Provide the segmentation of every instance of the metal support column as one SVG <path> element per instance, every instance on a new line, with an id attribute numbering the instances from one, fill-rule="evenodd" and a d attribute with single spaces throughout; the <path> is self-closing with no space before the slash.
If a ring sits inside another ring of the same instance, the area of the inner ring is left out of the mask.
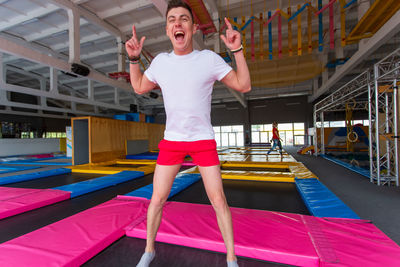
<path id="1" fill-rule="evenodd" d="M 317 117 L 316 106 L 314 106 L 314 112 L 313 117 L 314 123 L 313 121 L 314 129 L 314 134 L 313 138 L 314 142 L 314 155 L 317 156 L 318 156 L 319 151 L 318 148 L 319 148 L 318 145 L 318 141 L 317 128 L 316 123 L 317 125 Z"/>
<path id="2" fill-rule="evenodd" d="M 371 76 L 369 71 L 368 73 L 368 101 L 369 111 L 368 109 L 369 117 L 369 148 L 370 170 L 370 182 L 373 182 L 374 173 L 373 172 L 375 168 L 374 163 L 375 158 L 374 155 L 376 155 L 373 143 L 373 134 L 375 133 L 374 129 L 376 128 L 375 125 L 375 117 L 376 111 L 375 113 L 374 98 L 374 86 L 371 85 Z"/>
<path id="3" fill-rule="evenodd" d="M 325 150 L 324 133 L 324 112 L 321 112 L 320 116 L 321 120 L 321 129 L 320 133 L 321 137 L 321 154 L 324 155 L 325 155 Z"/>
<path id="4" fill-rule="evenodd" d="M 398 135 L 397 93 L 398 87 L 397 82 L 400 76 L 400 49 L 398 49 L 374 65 L 374 83 L 375 97 L 374 102 L 375 110 L 375 132 L 372 136 L 376 139 L 371 143 L 372 149 L 375 152 L 376 158 L 373 164 L 371 164 L 371 173 L 375 182 L 379 185 L 389 185 L 394 184 L 399 187 L 399 169 Z M 387 149 L 382 151 L 380 144 Z M 378 115 L 383 112 L 383 116 Z"/>

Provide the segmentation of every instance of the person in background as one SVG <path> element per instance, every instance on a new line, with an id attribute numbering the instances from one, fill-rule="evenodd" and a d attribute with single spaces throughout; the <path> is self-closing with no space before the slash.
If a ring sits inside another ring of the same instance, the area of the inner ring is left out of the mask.
<path id="1" fill-rule="evenodd" d="M 281 139 L 279 135 L 279 132 L 277 128 L 278 127 L 278 123 L 277 122 L 273 122 L 273 129 L 272 131 L 273 135 L 272 140 L 273 144 L 271 148 L 267 153 L 268 156 L 271 152 L 273 150 L 278 146 L 279 147 L 279 151 L 282 156 L 282 150 Z"/>

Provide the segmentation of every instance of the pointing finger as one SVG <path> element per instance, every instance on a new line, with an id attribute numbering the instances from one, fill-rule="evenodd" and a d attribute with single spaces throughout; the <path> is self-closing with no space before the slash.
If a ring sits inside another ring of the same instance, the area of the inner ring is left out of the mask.
<path id="1" fill-rule="evenodd" d="M 232 26 L 229 20 L 225 17 L 225 22 L 227 26 L 228 29 L 231 30 L 232 30 Z"/>
<path id="2" fill-rule="evenodd" d="M 136 30 L 135 25 L 132 25 L 132 35 L 135 36 L 136 36 Z"/>
<path id="3" fill-rule="evenodd" d="M 137 41 L 137 37 L 135 25 L 132 25 L 132 38 L 136 43 Z"/>

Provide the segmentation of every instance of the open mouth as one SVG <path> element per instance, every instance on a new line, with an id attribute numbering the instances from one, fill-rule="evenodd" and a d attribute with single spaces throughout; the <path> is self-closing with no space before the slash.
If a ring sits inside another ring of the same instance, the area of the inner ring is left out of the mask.
<path id="1" fill-rule="evenodd" d="M 183 31 L 178 31 L 174 33 L 175 40 L 179 41 L 183 41 L 185 34 Z"/>

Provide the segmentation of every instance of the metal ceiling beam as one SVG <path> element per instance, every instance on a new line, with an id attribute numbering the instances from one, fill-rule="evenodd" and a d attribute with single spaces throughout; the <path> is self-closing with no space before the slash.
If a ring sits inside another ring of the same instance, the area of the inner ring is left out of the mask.
<path id="1" fill-rule="evenodd" d="M 369 39 L 362 48 L 357 51 L 343 66 L 334 73 L 332 77 L 315 92 L 308 100 L 311 102 L 315 100 L 320 96 L 328 91 L 335 84 L 341 79 L 350 71 L 370 55 L 377 49 L 391 38 L 400 31 L 400 20 L 398 19 L 400 16 L 400 11 L 397 11 L 388 22 Z"/>
<path id="2" fill-rule="evenodd" d="M 153 18 L 147 19 L 137 23 L 135 23 L 135 26 L 138 34 L 149 29 L 157 27 L 161 27 L 165 28 L 165 22 L 166 24 L 165 18 L 161 17 L 156 17 L 158 18 Z M 121 31 L 121 32 L 129 34 L 133 33 L 132 32 L 132 23 L 129 23 L 125 25 L 119 27 Z"/>
<path id="3" fill-rule="evenodd" d="M 94 24 L 99 26 L 109 33 L 116 37 L 122 37 L 122 34 L 120 30 L 113 25 L 101 19 L 98 15 L 94 14 L 70 1 L 66 0 L 47 0 L 58 6 L 64 9 L 69 10 L 74 10 L 79 14 L 90 22 Z"/>
<path id="4" fill-rule="evenodd" d="M 37 117 L 41 117 L 62 119 L 70 119 L 71 117 L 72 116 L 62 115 L 46 114 L 42 112 L 38 113 L 31 112 L 27 112 L 8 110 L 0 110 L 0 114 L 5 114 L 16 115 L 27 116 L 32 117 L 30 116 Z M 104 115 L 100 115 L 96 114 L 96 116 L 102 116 Z"/>
<path id="5" fill-rule="evenodd" d="M 102 32 L 98 34 L 93 34 L 88 36 L 84 36 L 80 39 L 80 43 L 81 45 L 85 43 L 91 42 L 104 38 L 110 37 L 109 33 L 105 32 Z M 52 46 L 51 48 L 56 51 L 63 51 L 67 49 L 69 49 L 70 44 L 69 41 L 64 42 L 66 43 L 62 43 Z"/>
<path id="6" fill-rule="evenodd" d="M 29 48 L 21 46 L 6 39 L 0 36 L 0 51 L 20 57 L 37 63 L 42 64 L 53 67 L 59 70 L 67 72 L 71 72 L 71 65 L 67 62 L 38 52 Z M 126 83 L 109 78 L 108 77 L 93 70 L 92 69 L 90 73 L 86 78 L 115 87 L 130 91 L 132 90 L 130 85 L 126 84 Z"/>
<path id="7" fill-rule="evenodd" d="M 218 13 L 218 8 L 215 0 L 204 0 L 204 2 L 207 6 L 208 4 L 209 11 L 211 14 L 212 16 L 214 13 Z"/>
<path id="8" fill-rule="evenodd" d="M 69 62 L 72 63 L 80 63 L 80 31 L 80 16 L 76 10 L 77 9 L 67 10 L 69 22 L 69 27 L 68 31 L 69 35 L 68 41 L 69 39 Z"/>
<path id="9" fill-rule="evenodd" d="M 60 9 L 58 6 L 48 3 L 47 4 L 45 8 L 41 7 L 40 8 L 29 11 L 26 15 L 18 15 L 12 18 L 12 19 L 5 22 L 1 22 L 0 25 L 0 31 L 4 31 L 13 27 L 18 26 L 22 24 L 27 23 L 30 21 L 36 20 L 39 18 L 56 11 Z M 3 7 L 1 8 L 5 8 L 7 7 Z"/>
<path id="10" fill-rule="evenodd" d="M 59 94 L 51 92 L 44 91 L 30 88 L 16 85 L 8 84 L 1 82 L 0 84 L 1 88 L 0 90 L 6 90 L 6 91 L 19 93 L 32 95 L 33 96 L 44 97 L 66 101 L 77 103 L 85 104 L 94 106 L 98 106 L 110 109 L 125 111 L 129 111 L 129 107 L 125 107 L 118 105 L 112 105 L 101 102 L 91 100 L 82 98 Z"/>
<path id="11" fill-rule="evenodd" d="M 115 5 L 114 7 L 110 8 L 105 11 L 101 12 L 98 12 L 97 15 L 102 19 L 106 19 L 111 17 L 118 16 L 122 15 L 122 14 L 137 10 L 140 10 L 148 7 L 152 7 L 153 5 L 152 1 L 148 0 L 135 0 L 137 1 L 132 1 L 125 4 L 119 5 Z"/>
<path id="12" fill-rule="evenodd" d="M 81 4 L 91 1 L 89 0 L 70 0 L 75 4 Z"/>
<path id="13" fill-rule="evenodd" d="M 67 19 L 66 21 L 67 22 L 63 24 L 59 26 L 60 27 L 46 29 L 40 32 L 35 32 L 31 34 L 24 36 L 24 39 L 29 42 L 31 42 L 49 37 L 50 36 L 54 36 L 64 33 L 64 31 L 66 35 L 69 28 L 69 24 Z M 80 18 L 80 27 L 82 27 L 89 24 L 89 23 L 86 19 L 82 18 Z"/>
<path id="14" fill-rule="evenodd" d="M 68 113 L 84 115 L 96 116 L 97 114 L 96 113 L 83 111 L 78 110 L 63 108 L 52 107 L 32 104 L 28 104 L 16 102 L 8 101 L 0 101 L 0 105 L 8 106 L 13 107 L 30 109 L 37 110 L 42 110 L 55 112 Z"/>

